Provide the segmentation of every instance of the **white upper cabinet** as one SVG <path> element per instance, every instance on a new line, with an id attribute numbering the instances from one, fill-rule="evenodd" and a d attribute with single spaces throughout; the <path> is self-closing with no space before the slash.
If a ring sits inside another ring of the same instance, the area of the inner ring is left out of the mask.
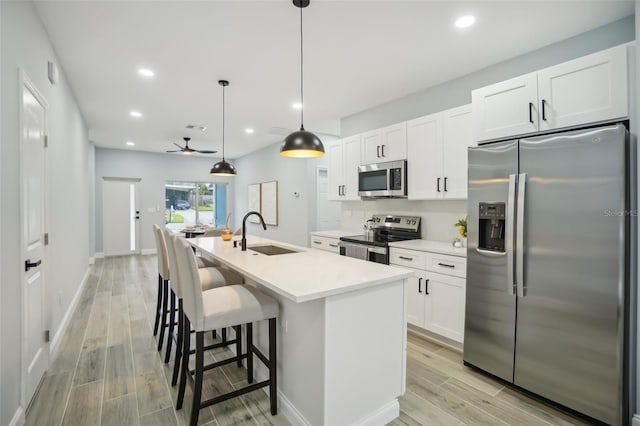
<path id="1" fill-rule="evenodd" d="M 359 200 L 358 191 L 358 166 L 360 165 L 361 145 L 360 135 L 356 135 L 351 137 L 336 141 L 329 145 L 328 152 L 329 157 L 328 178 L 329 183 L 328 192 L 328 199 L 338 201 Z"/>
<path id="2" fill-rule="evenodd" d="M 473 144 L 471 104 L 459 107 L 409 121 L 407 125 L 408 177 L 408 199 L 467 199 L 467 148 Z"/>
<path id="3" fill-rule="evenodd" d="M 442 180 L 443 173 L 442 150 L 442 113 L 436 113 L 412 120 L 407 123 L 407 141 L 408 162 L 407 166 L 408 194 L 408 199 L 434 199 L 441 198 L 441 190 L 438 179 Z"/>
<path id="4" fill-rule="evenodd" d="M 404 122 L 399 124 L 388 126 L 384 128 L 371 131 L 362 134 L 362 164 L 368 164 L 391 161 L 402 160 L 407 159 L 407 130 L 406 123 Z"/>
<path id="5" fill-rule="evenodd" d="M 473 119 L 473 132 L 475 140 L 484 140 L 497 139 L 513 135 L 529 133 L 537 131 L 538 127 L 537 98 L 537 80 L 536 73 L 531 73 L 526 75 L 508 80 L 472 91 Z"/>
<path id="6" fill-rule="evenodd" d="M 448 110 L 443 112 L 443 147 L 442 151 L 443 185 L 443 193 L 445 198 L 452 199 L 467 199 L 468 157 L 468 148 L 476 145 L 473 138 L 472 119 L 472 106 L 469 104 L 464 106 Z"/>
<path id="7" fill-rule="evenodd" d="M 532 133 L 628 117 L 627 45 L 621 45 L 529 74 L 472 91 L 474 140 L 479 141 L 499 139 Z"/>
<path id="8" fill-rule="evenodd" d="M 628 116 L 627 54 L 625 45 L 590 55 L 565 63 L 538 71 L 538 89 L 540 104 L 540 130 L 553 129 L 624 117 Z"/>

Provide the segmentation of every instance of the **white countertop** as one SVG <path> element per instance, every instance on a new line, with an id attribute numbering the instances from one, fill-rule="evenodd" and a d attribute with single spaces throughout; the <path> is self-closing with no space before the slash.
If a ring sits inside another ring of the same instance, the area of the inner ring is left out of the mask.
<path id="1" fill-rule="evenodd" d="M 318 231 L 310 232 L 311 235 L 319 236 L 323 237 L 339 239 L 340 237 L 347 236 L 360 235 L 364 232 L 351 231 L 331 230 L 326 231 Z"/>
<path id="2" fill-rule="evenodd" d="M 445 242 L 417 239 L 415 240 L 409 240 L 389 243 L 389 247 L 394 247 L 413 250 L 430 252 L 455 256 L 466 257 L 468 248 L 464 247 L 459 248 L 453 247 L 452 243 L 447 243 Z"/>
<path id="3" fill-rule="evenodd" d="M 356 290 L 363 289 L 406 278 L 412 274 L 410 270 L 399 267 L 370 262 L 344 256 L 337 256 L 333 253 L 292 245 L 255 236 L 247 236 L 247 251 L 241 251 L 239 240 L 237 249 L 233 247 L 233 241 L 224 241 L 219 237 L 209 237 L 193 238 L 188 240 L 191 244 L 200 249 L 203 253 L 220 261 L 228 267 L 233 269 L 279 294 L 297 303 L 323 298 Z M 264 244 L 271 244 L 296 250 L 296 253 L 268 256 L 252 251 L 249 247 Z"/>

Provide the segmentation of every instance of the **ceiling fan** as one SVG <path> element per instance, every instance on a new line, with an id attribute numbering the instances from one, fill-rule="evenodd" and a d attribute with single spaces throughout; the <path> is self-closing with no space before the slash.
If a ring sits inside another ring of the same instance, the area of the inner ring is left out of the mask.
<path id="1" fill-rule="evenodd" d="M 205 154 L 212 154 L 217 152 L 218 151 L 204 150 L 199 150 L 193 149 L 189 147 L 189 141 L 192 139 L 189 137 L 184 137 L 183 139 L 185 142 L 185 147 L 181 146 L 176 143 L 173 144 L 180 148 L 181 149 L 175 150 L 168 150 L 165 152 L 182 152 L 188 154 L 193 152 Z"/>

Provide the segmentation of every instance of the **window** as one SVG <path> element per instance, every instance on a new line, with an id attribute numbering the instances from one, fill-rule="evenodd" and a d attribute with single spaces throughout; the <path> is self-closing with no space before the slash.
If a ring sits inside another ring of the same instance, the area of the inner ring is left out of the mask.
<path id="1" fill-rule="evenodd" d="M 165 184 L 165 222 L 168 227 L 179 229 L 184 227 L 201 225 L 214 227 L 224 225 L 226 218 L 226 184 L 218 184 L 207 182 L 182 182 L 172 181 Z"/>

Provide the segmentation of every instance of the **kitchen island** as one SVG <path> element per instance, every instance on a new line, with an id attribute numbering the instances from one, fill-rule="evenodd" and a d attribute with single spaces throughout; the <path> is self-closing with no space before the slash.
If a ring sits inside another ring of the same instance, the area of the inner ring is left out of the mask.
<path id="1" fill-rule="evenodd" d="M 235 249 L 232 242 L 215 237 L 190 239 L 190 243 L 204 256 L 212 258 L 243 275 L 248 285 L 254 285 L 279 301 L 280 309 L 278 343 L 278 391 L 279 409 L 294 424 L 313 425 L 385 424 L 399 416 L 398 397 L 404 393 L 406 370 L 406 318 L 405 281 L 411 274 L 410 270 L 355 259 L 256 237 L 248 236 L 248 251 L 241 251 L 239 241 Z M 251 247 L 272 245 L 294 251 L 286 254 L 267 255 L 254 251 Z M 265 323 L 254 328 L 255 341 L 262 348 L 267 348 L 267 328 Z M 257 369 L 258 378 L 266 378 L 266 370 Z"/>

